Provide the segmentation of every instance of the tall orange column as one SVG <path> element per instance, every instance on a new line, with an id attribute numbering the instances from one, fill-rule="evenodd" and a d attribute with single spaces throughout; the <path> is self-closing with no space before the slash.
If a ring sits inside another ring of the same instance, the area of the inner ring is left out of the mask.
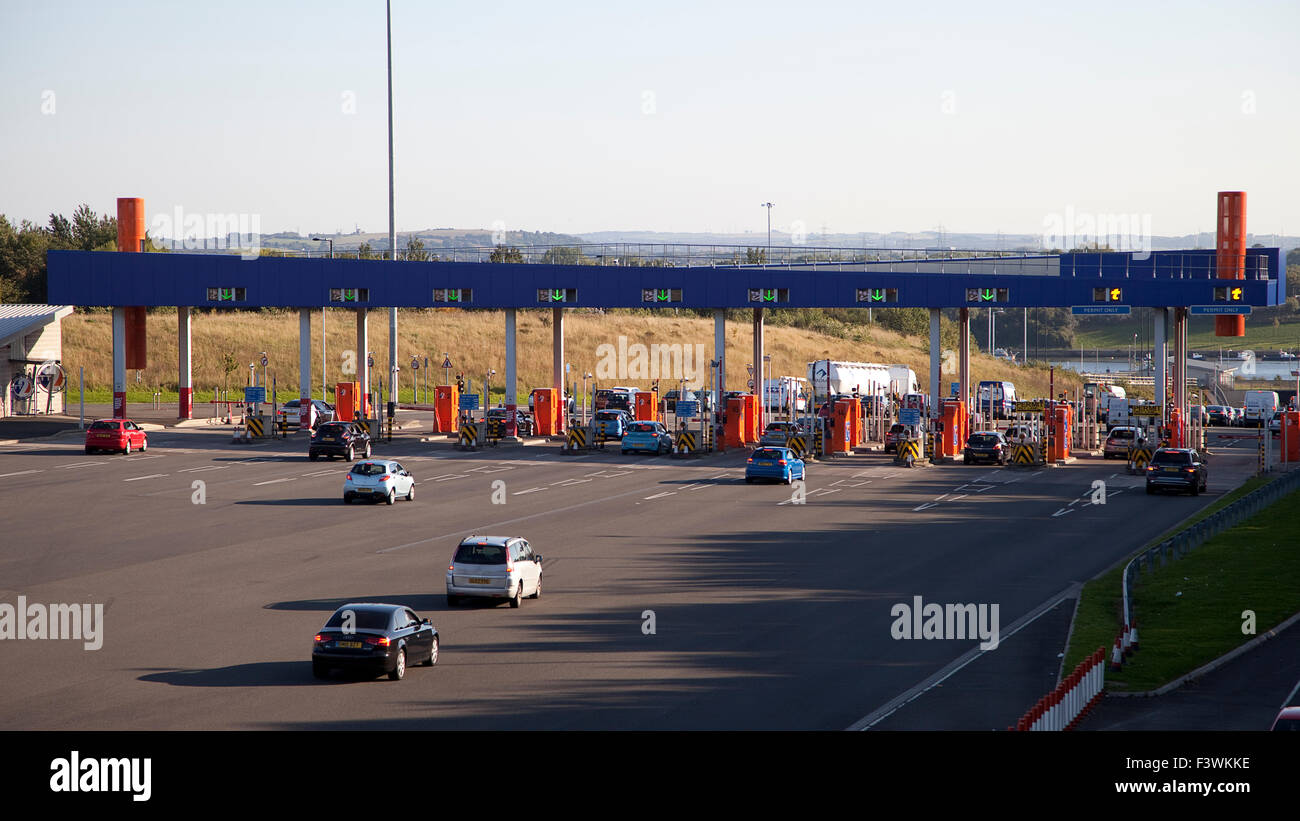
<path id="1" fill-rule="evenodd" d="M 146 336 L 146 312 L 143 306 L 129 306 L 123 308 L 123 332 L 120 339 L 115 337 L 114 344 L 124 348 L 122 373 L 114 373 L 114 417 L 121 418 L 126 417 L 126 370 L 145 368 L 147 359 Z M 146 234 L 143 198 L 117 198 L 117 247 L 120 252 L 141 253 Z"/>
<path id="2" fill-rule="evenodd" d="M 1217 234 L 1216 251 L 1216 269 L 1218 279 L 1245 279 L 1246 237 L 1246 192 L 1242 191 L 1218 192 L 1216 230 Z M 1228 315 L 1215 317 L 1215 336 L 1242 337 L 1245 333 L 1245 316 Z"/>

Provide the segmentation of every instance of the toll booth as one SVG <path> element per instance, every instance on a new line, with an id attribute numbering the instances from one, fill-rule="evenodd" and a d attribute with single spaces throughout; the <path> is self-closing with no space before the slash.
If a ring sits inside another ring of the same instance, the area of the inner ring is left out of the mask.
<path id="1" fill-rule="evenodd" d="M 724 438 L 725 447 L 740 448 L 745 444 L 745 416 L 746 396 L 727 397 L 725 413 Z"/>
<path id="2" fill-rule="evenodd" d="M 866 428 L 864 410 L 861 401 L 854 401 L 850 409 L 850 437 L 851 447 L 856 447 L 865 444 Z"/>
<path id="3" fill-rule="evenodd" d="M 842 398 L 836 400 L 832 408 L 830 432 L 828 449 L 831 454 L 850 452 L 855 441 L 852 437 L 853 429 L 853 421 L 857 415 L 855 409 L 859 404 L 856 400 L 849 398 Z"/>
<path id="4" fill-rule="evenodd" d="M 459 388 L 455 385 L 441 385 L 435 387 L 435 416 L 433 432 L 452 433 L 458 431 L 459 413 Z"/>
<path id="5" fill-rule="evenodd" d="M 1282 411 L 1280 438 L 1280 452 L 1282 461 L 1291 464 L 1300 462 L 1300 411 Z"/>
<path id="6" fill-rule="evenodd" d="M 342 421 L 350 421 L 359 420 L 364 417 L 362 413 L 362 398 L 360 394 L 360 382 L 341 382 L 336 384 L 335 395 L 335 419 Z"/>
<path id="7" fill-rule="evenodd" d="M 634 396 L 634 419 L 640 421 L 658 421 L 658 409 L 655 393 L 647 391 L 637 391 Z"/>
<path id="8" fill-rule="evenodd" d="M 557 435 L 560 431 L 556 416 L 563 411 L 557 405 L 559 391 L 553 388 L 540 388 L 533 391 L 533 405 L 535 430 L 534 434 L 540 436 L 548 436 Z"/>
<path id="9" fill-rule="evenodd" d="M 1186 425 L 1179 408 L 1172 408 L 1169 413 L 1169 421 L 1168 428 L 1170 444 L 1172 447 L 1179 448 L 1185 447 L 1184 443 L 1186 440 Z"/>
<path id="10" fill-rule="evenodd" d="M 955 458 L 963 453 L 965 443 L 968 437 L 968 409 L 965 403 L 959 399 L 948 399 L 943 401 L 941 419 L 942 429 L 941 444 L 938 448 L 940 457 Z"/>
<path id="11" fill-rule="evenodd" d="M 1070 455 L 1070 445 L 1072 437 L 1073 409 L 1068 403 L 1054 403 L 1051 410 L 1049 448 L 1047 459 L 1051 462 L 1068 459 Z"/>
<path id="12" fill-rule="evenodd" d="M 760 431 L 761 414 L 757 395 L 751 394 L 745 394 L 739 397 L 743 402 L 744 420 L 742 432 L 746 443 L 755 443 L 760 439 Z"/>

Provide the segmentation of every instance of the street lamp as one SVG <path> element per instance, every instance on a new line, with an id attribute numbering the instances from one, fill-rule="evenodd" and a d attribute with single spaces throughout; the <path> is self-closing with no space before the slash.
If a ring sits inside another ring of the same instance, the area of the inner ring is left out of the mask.
<path id="1" fill-rule="evenodd" d="M 391 20 L 391 0 L 386 0 L 387 71 L 388 156 L 389 182 L 389 231 L 390 261 L 396 261 L 396 247 L 394 205 L 394 165 L 393 132 L 392 75 Z M 390 368 L 393 374 L 390 383 L 391 389 L 396 390 L 396 373 L 398 369 L 397 330 L 397 307 L 389 307 L 389 348 Z"/>
<path id="2" fill-rule="evenodd" d="M 593 374 L 589 373 L 585 373 L 583 377 L 583 408 L 582 417 L 584 427 L 588 422 L 588 415 L 587 406 L 588 390 L 587 386 L 588 380 L 594 379 Z"/>
<path id="3" fill-rule="evenodd" d="M 326 365 L 326 343 L 325 339 L 326 333 L 325 319 L 326 307 L 322 304 L 321 360 L 322 386 L 322 401 L 328 402 L 328 393 Z M 334 259 L 334 240 L 331 238 L 312 237 L 312 241 L 329 243 L 329 258 Z"/>
<path id="4" fill-rule="evenodd" d="M 774 205 L 772 202 L 766 202 L 759 205 L 767 209 L 767 262 L 772 263 L 771 254 L 771 210 Z"/>

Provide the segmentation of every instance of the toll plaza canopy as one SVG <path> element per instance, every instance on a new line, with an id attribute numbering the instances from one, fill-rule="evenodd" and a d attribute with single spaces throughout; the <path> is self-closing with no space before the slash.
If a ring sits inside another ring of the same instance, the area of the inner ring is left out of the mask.
<path id="1" fill-rule="evenodd" d="M 1097 313 L 1122 312 L 1123 307 L 1222 306 L 1226 309 L 1279 305 L 1285 298 L 1284 258 L 1279 248 L 1251 248 L 1246 251 L 1244 280 L 1217 279 L 1215 250 L 1132 252 L 1075 252 L 1039 255 L 770 265 L 632 266 L 261 257 L 246 259 L 234 254 L 139 253 L 48 251 L 48 302 L 82 306 L 180 306 L 225 308 L 406 307 L 522 308 L 533 307 L 661 307 L 707 309 L 756 307 L 865 308 L 1054 307 L 1095 306 Z"/>

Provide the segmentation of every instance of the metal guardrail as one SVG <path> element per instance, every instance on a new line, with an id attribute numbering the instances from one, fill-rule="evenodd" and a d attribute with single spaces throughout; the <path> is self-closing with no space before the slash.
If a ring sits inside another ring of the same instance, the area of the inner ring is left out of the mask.
<path id="1" fill-rule="evenodd" d="M 1150 573 L 1179 558 L 1223 532 L 1258 514 L 1281 499 L 1300 489 L 1300 470 L 1292 470 L 1184 529 L 1133 557 L 1125 567 L 1122 582 L 1122 612 L 1125 626 L 1133 624 L 1133 603 L 1131 591 L 1143 567 Z"/>

